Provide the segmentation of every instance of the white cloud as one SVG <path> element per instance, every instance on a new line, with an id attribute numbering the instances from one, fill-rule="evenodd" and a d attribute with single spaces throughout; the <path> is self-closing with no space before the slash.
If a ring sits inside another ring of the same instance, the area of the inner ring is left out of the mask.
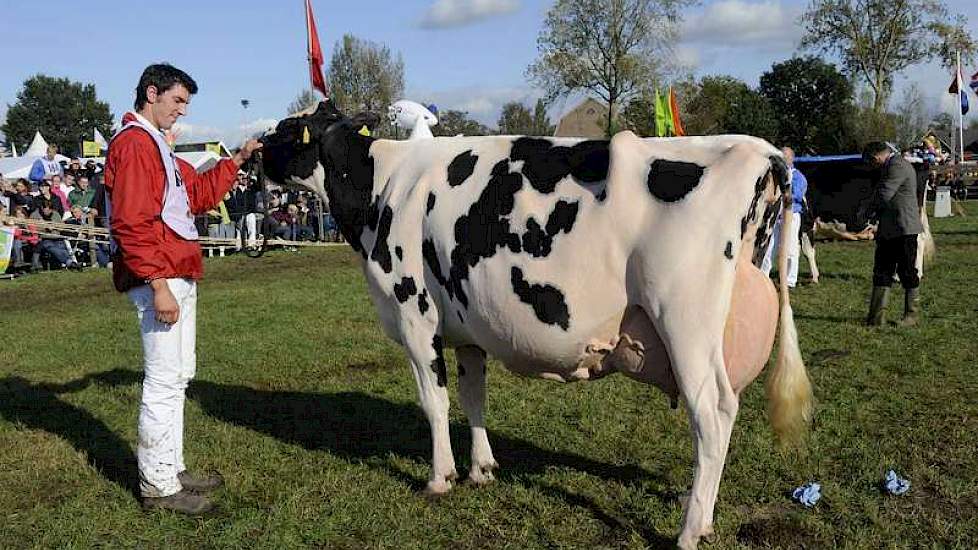
<path id="1" fill-rule="evenodd" d="M 520 0 L 436 0 L 428 9 L 420 23 L 420 27 L 437 29 L 464 26 L 485 19 L 517 11 L 520 7 Z"/>
<path id="2" fill-rule="evenodd" d="M 763 0 L 759 2 L 740 0 L 721 0 L 706 7 L 703 12 L 689 17 L 683 27 L 682 39 L 684 43 L 728 47 L 749 46 L 762 50 L 795 47 L 804 31 L 797 21 L 801 11 L 797 8 L 781 6 L 781 0 Z"/>
<path id="3" fill-rule="evenodd" d="M 504 104 L 511 101 L 520 101 L 532 109 L 537 99 L 541 95 L 539 91 L 529 87 L 503 87 L 493 88 L 472 86 L 438 91 L 424 90 L 410 90 L 407 97 L 416 101 L 435 104 L 439 111 L 455 110 L 467 112 L 470 117 L 490 127 L 495 127 Z"/>

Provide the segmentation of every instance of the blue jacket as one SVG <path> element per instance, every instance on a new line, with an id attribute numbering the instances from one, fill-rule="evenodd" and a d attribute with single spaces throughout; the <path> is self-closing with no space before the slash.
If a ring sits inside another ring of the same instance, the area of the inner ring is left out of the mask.
<path id="1" fill-rule="evenodd" d="M 797 169 L 793 167 L 791 182 L 793 197 L 792 213 L 801 213 L 803 210 L 803 206 L 808 184 L 804 175 Z"/>

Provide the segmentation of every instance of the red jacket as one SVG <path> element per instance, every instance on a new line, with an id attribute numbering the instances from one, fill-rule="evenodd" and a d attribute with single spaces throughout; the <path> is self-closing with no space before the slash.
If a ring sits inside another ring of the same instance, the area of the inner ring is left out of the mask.
<path id="1" fill-rule="evenodd" d="M 104 182 L 111 201 L 111 233 L 120 250 L 121 257 L 113 258 L 113 275 L 117 290 L 124 291 L 152 278 L 187 278 L 198 280 L 203 276 L 202 252 L 198 242 L 184 239 L 167 226 L 160 217 L 166 185 L 165 169 L 156 143 L 143 129 L 134 127 L 125 130 L 113 139 L 107 155 Z M 204 214 L 218 204 L 236 180 L 237 166 L 231 159 L 223 159 L 212 169 L 199 175 L 189 163 L 177 158 L 177 163 L 189 197 L 191 211 L 195 214 Z M 135 118 L 130 112 L 121 119 L 123 126 Z"/>

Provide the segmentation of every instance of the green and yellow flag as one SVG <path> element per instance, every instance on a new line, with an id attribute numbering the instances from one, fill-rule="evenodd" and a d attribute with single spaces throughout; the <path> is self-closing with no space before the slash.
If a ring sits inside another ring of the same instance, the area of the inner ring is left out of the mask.
<path id="1" fill-rule="evenodd" d="M 668 137 L 676 135 L 676 129 L 674 123 L 674 119 L 670 103 L 667 96 L 660 96 L 658 89 L 655 89 L 655 115 L 656 137 Z"/>

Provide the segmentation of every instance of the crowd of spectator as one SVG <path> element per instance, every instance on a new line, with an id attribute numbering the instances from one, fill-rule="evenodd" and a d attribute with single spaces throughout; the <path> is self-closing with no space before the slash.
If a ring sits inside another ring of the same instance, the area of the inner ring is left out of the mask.
<path id="1" fill-rule="evenodd" d="M 91 160 L 82 165 L 79 158 L 56 162 L 57 147 L 50 146 L 47 155 L 34 163 L 28 178 L 9 180 L 0 175 L 0 215 L 25 220 L 36 220 L 39 224 L 7 222 L 14 227 L 15 238 L 7 273 L 22 273 L 48 269 L 66 269 L 79 270 L 89 266 L 107 267 L 111 260 L 108 246 L 105 242 L 92 243 L 85 227 L 108 227 L 103 212 L 106 204 L 102 184 L 102 166 Z M 257 237 L 266 226 L 272 245 L 278 239 L 285 241 L 322 241 L 339 240 L 339 235 L 335 223 L 317 197 L 305 191 L 269 190 L 267 201 L 254 177 L 242 171 L 233 187 L 218 207 L 197 218 L 199 234 L 214 238 L 234 239 L 236 244 L 231 250 L 257 245 Z M 62 231 L 45 226 L 40 221 L 79 226 L 78 230 Z"/>

